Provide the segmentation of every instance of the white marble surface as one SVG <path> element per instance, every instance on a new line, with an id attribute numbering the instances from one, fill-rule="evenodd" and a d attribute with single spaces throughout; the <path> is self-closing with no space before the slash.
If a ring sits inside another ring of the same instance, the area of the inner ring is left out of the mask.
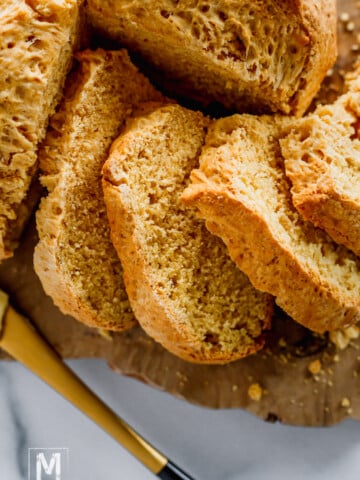
<path id="1" fill-rule="evenodd" d="M 241 410 L 217 411 L 193 406 L 131 379 L 122 377 L 110 371 L 102 361 L 94 360 L 69 361 L 72 368 L 113 408 L 145 437 L 198 480 L 270 480 L 274 479 L 349 480 L 358 479 L 360 474 L 360 424 L 352 420 L 330 428 L 310 428 L 288 427 L 278 424 L 268 424 Z M 70 465 L 69 480 L 149 480 L 156 478 L 134 459 L 121 447 L 53 391 L 18 364 L 12 363 L 0 363 L 0 480 L 28 480 L 28 447 L 69 447 Z"/>

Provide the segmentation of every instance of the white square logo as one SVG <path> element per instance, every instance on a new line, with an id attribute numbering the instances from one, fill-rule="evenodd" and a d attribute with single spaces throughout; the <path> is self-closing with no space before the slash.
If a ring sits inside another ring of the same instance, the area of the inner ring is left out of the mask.
<path id="1" fill-rule="evenodd" d="M 69 480 L 68 474 L 69 454 L 68 448 L 28 448 L 28 480 Z"/>

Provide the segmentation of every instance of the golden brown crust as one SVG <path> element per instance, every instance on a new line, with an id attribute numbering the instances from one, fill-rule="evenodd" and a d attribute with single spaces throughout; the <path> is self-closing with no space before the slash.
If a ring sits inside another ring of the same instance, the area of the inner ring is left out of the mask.
<path id="1" fill-rule="evenodd" d="M 225 363 L 241 358 L 257 351 L 264 345 L 264 335 L 260 333 L 247 344 L 231 349 L 215 347 L 210 349 L 201 335 L 189 322 L 190 311 L 185 311 L 178 307 L 171 294 L 165 295 L 156 268 L 150 263 L 142 235 L 139 215 L 135 210 L 134 205 L 137 201 L 126 179 L 130 167 L 127 158 L 131 143 L 135 137 L 139 151 L 147 151 L 146 139 L 142 144 L 142 138 L 146 138 L 146 131 L 155 119 L 159 119 L 163 115 L 170 114 L 175 116 L 181 107 L 165 107 L 154 112 L 153 117 L 137 119 L 130 123 L 127 129 L 112 146 L 111 152 L 103 170 L 103 187 L 111 229 L 112 239 L 124 267 L 124 278 L 130 301 L 136 316 L 145 331 L 171 352 L 188 361 L 203 363 Z M 273 309 L 272 297 L 258 294 L 258 305 L 253 304 L 254 310 L 258 308 L 265 317 L 260 322 L 264 331 L 269 327 Z M 197 136 L 206 124 L 205 119 L 194 112 L 188 112 L 189 119 L 193 116 L 193 134 Z M 223 274 L 216 269 L 214 261 L 213 281 L 217 286 Z M 189 126 L 183 132 L 185 142 Z M 201 238 L 202 233 L 196 231 L 192 233 Z M 183 240 L 185 245 L 190 240 L 185 236 Z M 151 237 L 154 232 L 148 230 L 147 235 Z M 188 285 L 186 289 L 191 289 L 193 285 Z M 196 315 L 202 315 L 200 309 Z M 208 235 L 204 230 L 204 238 Z M 184 264 L 181 268 L 189 268 Z M 171 142 L 167 136 L 167 142 Z"/>
<path id="2" fill-rule="evenodd" d="M 292 196 L 294 205 L 304 218 L 324 230 L 337 242 L 352 250 L 356 255 L 360 255 L 360 194 L 357 186 L 360 181 L 360 144 L 358 127 L 360 115 L 359 103 L 360 99 L 360 94 L 355 88 L 358 81 L 355 76 L 355 80 L 348 85 L 349 91 L 340 97 L 333 105 L 319 106 L 313 114 L 298 121 L 288 136 L 281 140 L 282 153 L 284 157 L 286 172 L 292 183 Z"/>
<path id="3" fill-rule="evenodd" d="M 316 278 L 309 277 L 297 260 L 289 251 L 285 251 L 279 244 L 262 218 L 246 208 L 235 200 L 228 197 L 222 192 L 216 192 L 211 187 L 207 190 L 205 181 L 194 174 L 193 178 L 195 186 L 197 181 L 201 181 L 202 186 L 183 197 L 188 204 L 197 206 L 202 217 L 208 219 L 206 225 L 210 232 L 221 237 L 228 247 L 231 257 L 237 264 L 249 277 L 254 286 L 260 290 L 270 292 L 276 297 L 276 302 L 284 311 L 291 312 L 292 317 L 310 329 L 320 332 L 339 328 L 344 325 L 348 325 L 360 320 L 359 307 L 345 308 L 339 304 L 338 298 L 334 300 L 332 292 Z M 240 240 L 238 231 L 242 232 Z"/>
<path id="4" fill-rule="evenodd" d="M 299 117 L 306 111 L 317 92 L 327 72 L 333 65 L 337 56 L 337 13 L 336 0 L 295 0 L 294 3 L 299 12 L 305 28 L 308 31 L 311 45 L 310 52 L 304 69 L 306 73 L 303 77 L 299 90 L 293 98 L 290 111 L 284 113 L 292 113 Z"/>
<path id="5" fill-rule="evenodd" d="M 78 296 L 73 286 L 68 280 L 66 276 L 60 272 L 59 265 L 54 254 L 54 246 L 50 236 L 41 241 L 36 248 L 34 263 L 35 270 L 39 277 L 46 293 L 51 296 L 56 306 L 65 314 L 70 315 L 76 319 L 90 326 L 95 327 L 103 326 L 103 328 L 109 328 L 115 325 L 107 324 L 99 324 L 98 314 Z M 37 216 L 38 220 L 41 223 L 41 217 Z M 123 325 L 119 330 L 124 330 Z M 132 326 L 131 322 L 128 327 Z"/>
<path id="6" fill-rule="evenodd" d="M 208 229 L 223 239 L 226 244 L 233 259 L 249 277 L 251 281 L 259 290 L 266 291 L 274 295 L 278 304 L 295 320 L 315 331 L 321 332 L 338 328 L 354 323 L 360 319 L 360 303 L 357 291 L 347 291 L 345 287 L 337 287 L 326 277 L 311 267 L 311 250 L 301 252 L 289 249 L 286 239 L 282 238 L 274 222 L 262 212 L 260 202 L 270 194 L 266 191 L 258 191 L 258 196 L 245 198 L 242 190 L 236 185 L 241 185 L 242 179 L 237 180 L 231 163 L 232 153 L 223 151 L 214 157 L 217 147 L 228 141 L 236 141 L 233 136 L 227 138 L 227 132 L 224 128 L 223 138 L 217 141 L 209 133 L 200 161 L 200 168 L 192 173 L 192 183 L 182 196 L 186 204 L 196 206 L 202 218 L 206 219 Z M 233 119 L 233 131 L 242 124 L 251 131 L 251 122 L 257 123 L 257 129 L 261 131 L 263 119 L 236 115 Z M 321 236 L 307 227 L 308 242 L 321 242 Z M 293 218 L 293 228 L 299 228 L 300 224 L 295 212 L 289 212 L 289 218 Z M 344 250 L 343 254 L 354 263 L 354 272 L 358 272 L 354 258 Z M 262 161 L 260 157 L 254 159 L 254 179 L 258 174 L 255 166 L 257 161 Z M 267 132 L 269 136 L 274 135 L 274 130 Z M 271 168 L 267 170 L 270 177 Z"/>
<path id="7" fill-rule="evenodd" d="M 128 294 L 135 313 L 145 331 L 175 354 L 185 359 L 195 361 L 192 352 L 200 349 L 199 340 L 192 337 L 185 324 L 180 321 L 169 308 L 169 304 L 164 304 L 163 298 L 159 297 L 154 290 L 154 281 L 144 258 L 141 254 L 141 250 L 136 234 L 135 218 L 124 205 L 124 197 L 119 193 L 119 189 L 108 182 L 108 172 L 105 168 L 103 184 L 104 192 L 112 234 L 112 240 L 121 257 L 124 268 L 124 278 Z M 186 348 L 182 346 L 186 337 Z M 127 264 L 132 266 L 127 268 Z"/>
<path id="8" fill-rule="evenodd" d="M 0 43 L 0 67 L 1 71 L 0 86 L 3 108 L 0 117 L 0 261 L 12 255 L 12 251 L 17 245 L 22 228 L 30 211 L 26 214 L 24 206 L 27 200 L 28 191 L 37 171 L 37 153 L 38 143 L 44 138 L 48 117 L 53 113 L 60 98 L 66 74 L 70 68 L 73 49 L 78 41 L 80 26 L 79 8 L 82 2 L 77 0 L 67 0 L 43 2 L 36 0 L 28 1 L 22 0 L 3 2 L 1 8 L 0 29 L 2 33 Z"/>
<path id="9" fill-rule="evenodd" d="M 138 51 L 152 64 L 166 72 L 167 77 L 178 83 L 178 88 L 204 97 L 205 101 L 216 101 L 238 111 L 276 111 L 301 115 L 309 105 L 327 71 L 336 59 L 336 15 L 335 0 L 288 0 L 281 2 L 266 0 L 253 4 L 244 1 L 224 0 L 209 3 L 159 0 L 135 1 L 89 0 L 87 7 L 89 18 L 94 25 L 111 37 L 119 40 L 131 49 Z"/>
<path id="10" fill-rule="evenodd" d="M 105 51 L 100 49 L 95 51 L 83 51 L 76 56 L 80 64 L 68 81 L 64 100 L 59 111 L 51 120 L 51 127 L 40 151 L 41 167 L 44 174 L 42 178 L 50 193 L 41 203 L 37 216 L 37 224 L 40 240 L 35 250 L 34 265 L 46 292 L 62 311 L 91 326 L 121 331 L 130 328 L 136 321 L 129 305 L 123 282 L 121 265 L 111 241 L 101 186 L 101 170 L 112 141 L 118 134 L 126 117 L 137 103 L 145 99 L 158 99 L 163 98 L 137 70 L 130 60 L 126 51 Z"/>
<path id="11" fill-rule="evenodd" d="M 351 250 L 358 256 L 360 256 L 360 204 L 342 195 L 337 193 L 335 189 L 331 188 L 324 193 L 318 192 L 311 194 L 307 192 L 303 195 L 298 196 L 294 204 L 303 217 L 305 219 L 311 222 L 316 226 L 325 230 L 336 242 L 345 246 Z"/>
<path id="12" fill-rule="evenodd" d="M 116 187 L 106 180 L 106 170 L 103 183 L 106 202 L 112 234 L 112 240 L 121 257 L 124 267 L 124 278 L 128 294 L 136 317 L 147 334 L 163 345 L 166 349 L 182 359 L 196 363 L 219 364 L 231 362 L 255 353 L 263 348 L 265 341 L 265 335 L 258 337 L 256 342 L 241 351 L 241 356 L 237 351 L 230 355 L 220 350 L 209 352 L 204 351 L 202 341 L 190 331 L 186 323 L 182 322 L 178 312 L 174 312 L 171 308 L 171 302 L 167 301 L 161 294 L 157 294 L 155 289 L 156 279 L 152 278 L 151 273 L 139 246 L 135 231 L 134 218 L 124 206 L 124 200 Z M 270 328 L 270 322 L 273 312 L 273 302 L 269 296 L 268 305 L 268 310 L 264 324 L 264 331 Z M 127 264 L 132 267 L 126 268 Z"/>

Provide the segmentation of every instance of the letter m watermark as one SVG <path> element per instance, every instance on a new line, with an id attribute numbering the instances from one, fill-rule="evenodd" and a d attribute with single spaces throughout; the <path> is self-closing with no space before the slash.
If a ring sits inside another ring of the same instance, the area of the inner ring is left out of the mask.
<path id="1" fill-rule="evenodd" d="M 28 459 L 28 480 L 68 480 L 68 448 L 29 448 Z"/>

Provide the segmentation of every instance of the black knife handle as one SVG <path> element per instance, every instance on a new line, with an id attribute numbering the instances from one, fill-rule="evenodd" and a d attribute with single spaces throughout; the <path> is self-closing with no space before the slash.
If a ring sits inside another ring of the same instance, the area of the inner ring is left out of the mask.
<path id="1" fill-rule="evenodd" d="M 156 475 L 163 480 L 195 480 L 191 477 L 174 464 L 170 461 L 169 460 L 165 467 Z"/>

